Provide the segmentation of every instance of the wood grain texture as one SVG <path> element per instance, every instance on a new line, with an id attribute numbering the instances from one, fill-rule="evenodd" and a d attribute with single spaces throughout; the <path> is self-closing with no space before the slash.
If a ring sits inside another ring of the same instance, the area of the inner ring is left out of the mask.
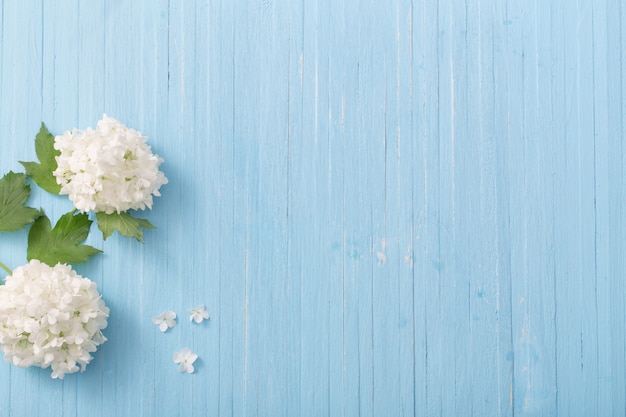
<path id="1" fill-rule="evenodd" d="M 95 230 L 87 241 L 105 252 L 76 269 L 97 282 L 111 313 L 104 343 L 85 373 L 51 381 L 48 370 L 20 369 L 0 362 L 0 416 L 393 416 L 408 415 L 623 416 L 626 412 L 626 307 L 624 217 L 626 213 L 624 127 L 626 9 L 620 0 L 486 1 L 393 0 L 386 2 L 311 0 L 164 1 L 66 0 L 4 2 L 0 14 L 0 169 L 21 171 L 18 160 L 35 160 L 33 140 L 42 120 L 55 133 L 94 126 L 105 112 L 148 136 L 169 180 L 151 211 L 142 214 L 159 228 L 146 231 L 143 244 L 115 235 L 104 243 Z M 26 230 L 0 236 L 0 261 L 14 268 L 25 263 Z M 55 219 L 72 207 L 70 201 L 35 190 L 29 203 Z M 199 354 L 195 375 L 179 375 L 171 355 L 185 346 Z M 163 335 L 150 320 L 166 308 L 178 312 L 178 325 Z M 189 323 L 187 309 L 205 303 L 212 318 L 199 326 Z"/>

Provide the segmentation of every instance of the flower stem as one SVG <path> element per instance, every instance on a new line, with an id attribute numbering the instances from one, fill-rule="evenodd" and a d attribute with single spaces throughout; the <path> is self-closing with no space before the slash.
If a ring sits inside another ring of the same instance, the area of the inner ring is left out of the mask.
<path id="1" fill-rule="evenodd" d="M 0 268 L 4 269 L 9 275 L 12 275 L 12 271 L 5 265 L 1 262 L 0 263 Z"/>

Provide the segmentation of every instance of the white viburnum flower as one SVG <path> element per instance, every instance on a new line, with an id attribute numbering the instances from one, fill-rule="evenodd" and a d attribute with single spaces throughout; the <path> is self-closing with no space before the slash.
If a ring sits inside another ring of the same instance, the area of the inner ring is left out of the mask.
<path id="1" fill-rule="evenodd" d="M 79 275 L 69 265 L 61 264 L 51 267 L 37 260 L 31 260 L 29 264 L 16 268 L 10 276 L 6 277 L 5 285 L 0 285 L 0 344 L 6 361 L 23 368 L 33 366 L 52 369 L 51 377 L 63 379 L 65 374 L 84 371 L 97 347 L 107 340 L 100 330 L 106 328 L 109 311 L 97 290 L 97 284 Z"/>
<path id="2" fill-rule="evenodd" d="M 193 364 L 199 356 L 193 353 L 189 348 L 184 348 L 178 352 L 174 353 L 173 358 L 174 363 L 179 364 L 178 371 L 182 373 L 185 372 L 190 374 L 194 372 L 194 368 Z"/>
<path id="3" fill-rule="evenodd" d="M 205 310 L 205 306 L 206 305 L 202 304 L 194 308 L 192 308 L 188 310 L 191 314 L 189 319 L 190 321 L 194 321 L 196 323 L 201 323 L 204 319 L 208 319 L 210 318 L 210 314 Z"/>
<path id="4" fill-rule="evenodd" d="M 153 196 L 160 196 L 159 188 L 168 182 L 163 172 L 159 171 L 159 165 L 164 161 L 157 155 L 152 154 L 150 146 L 146 143 L 147 137 L 105 114 L 98 123 L 95 130 L 89 128 L 83 131 L 76 129 L 55 137 L 54 148 L 61 153 L 55 158 L 58 166 L 53 174 L 61 188 L 60 194 L 67 195 L 80 212 L 94 211 L 108 214 L 124 212 L 130 209 L 141 210 L 152 207 Z"/>
<path id="5" fill-rule="evenodd" d="M 152 322 L 159 327 L 160 332 L 166 332 L 169 328 L 173 328 L 176 324 L 176 313 L 170 310 L 166 310 L 161 313 L 157 316 L 152 318 Z"/>

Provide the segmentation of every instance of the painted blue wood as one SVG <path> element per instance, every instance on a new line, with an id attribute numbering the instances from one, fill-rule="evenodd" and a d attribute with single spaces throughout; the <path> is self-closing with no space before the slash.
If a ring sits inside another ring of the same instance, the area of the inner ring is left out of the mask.
<path id="1" fill-rule="evenodd" d="M 87 241 L 105 252 L 76 269 L 97 282 L 111 311 L 107 338 L 85 373 L 51 381 L 48 370 L 20 369 L 0 362 L 0 416 L 228 416 L 547 415 L 624 415 L 626 411 L 626 296 L 623 229 L 625 212 L 624 71 L 626 9 L 619 0 L 565 2 L 394 0 L 389 2 L 256 0 L 176 2 L 175 1 L 2 1 L 0 20 L 0 171 L 21 170 L 18 160 L 34 160 L 33 140 L 42 119 L 54 133 L 93 126 L 104 112 L 147 134 L 169 180 L 151 211 L 142 213 L 159 228 L 146 231 L 143 244 L 114 235 L 105 242 L 94 232 Z M 14 267 L 25 262 L 26 230 L 0 236 L 0 261 Z M 35 189 L 29 202 L 55 219 L 72 207 L 67 200 Z M 171 355 L 186 346 L 200 355 L 194 375 L 179 375 Z M 162 335 L 149 320 L 166 308 L 178 312 L 178 325 Z M 189 323 L 187 309 L 205 303 L 212 319 L 200 325 Z"/>

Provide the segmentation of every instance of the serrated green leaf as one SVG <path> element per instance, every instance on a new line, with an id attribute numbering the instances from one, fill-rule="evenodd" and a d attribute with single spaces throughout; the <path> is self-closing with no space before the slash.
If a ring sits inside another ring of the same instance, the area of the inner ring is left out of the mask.
<path id="1" fill-rule="evenodd" d="M 53 229 L 47 216 L 43 215 L 35 221 L 29 233 L 27 255 L 27 260 L 37 259 L 51 266 L 61 263 L 82 263 L 92 256 L 102 251 L 87 245 L 79 244 L 87 238 L 92 221 L 88 219 L 88 215 L 84 213 L 75 215 L 74 212 L 68 212 L 61 217 Z"/>
<path id="2" fill-rule="evenodd" d="M 141 228 L 157 228 L 145 219 L 136 218 L 127 212 L 107 214 L 99 211 L 96 215 L 98 228 L 102 231 L 105 240 L 112 235 L 116 229 L 121 235 L 134 238 L 138 241 L 141 242 L 143 238 L 143 233 Z"/>
<path id="3" fill-rule="evenodd" d="M 40 130 L 35 139 L 35 150 L 40 163 L 32 162 L 20 162 L 24 167 L 28 175 L 43 189 L 53 194 L 60 194 L 61 186 L 56 181 L 53 172 L 57 167 L 56 156 L 60 155 L 60 152 L 54 148 L 54 136 L 48 130 L 42 121 Z"/>
<path id="4" fill-rule="evenodd" d="M 26 178 L 25 174 L 9 172 L 0 179 L 0 232 L 13 231 L 18 230 L 28 224 L 33 222 L 40 214 L 39 210 L 30 207 L 24 206 L 30 195 L 30 187 L 26 182 Z"/>

